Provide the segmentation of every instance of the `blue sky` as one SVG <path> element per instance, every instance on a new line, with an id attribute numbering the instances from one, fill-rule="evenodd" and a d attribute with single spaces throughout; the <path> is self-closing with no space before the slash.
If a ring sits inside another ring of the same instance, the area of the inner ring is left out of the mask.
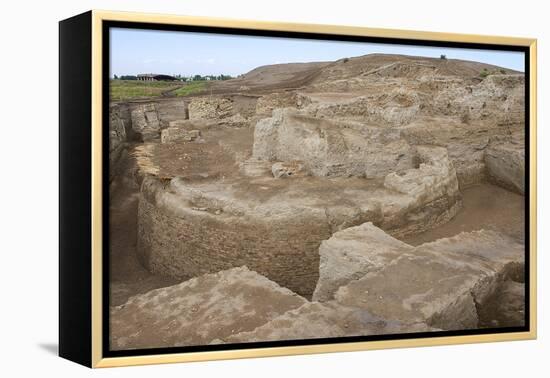
<path id="1" fill-rule="evenodd" d="M 234 76 L 245 73 L 259 66 L 279 63 L 325 61 L 332 61 L 346 57 L 352 57 L 375 53 L 399 54 L 435 57 L 445 54 L 448 59 L 459 59 L 484 62 L 524 72 L 524 56 L 522 52 L 504 52 L 500 51 L 395 45 L 351 42 L 303 40 L 297 39 L 239 36 L 198 33 L 112 28 L 111 33 L 111 50 L 110 75 L 149 73 L 178 74 L 186 76 L 197 74 L 204 75 L 230 74 Z"/>

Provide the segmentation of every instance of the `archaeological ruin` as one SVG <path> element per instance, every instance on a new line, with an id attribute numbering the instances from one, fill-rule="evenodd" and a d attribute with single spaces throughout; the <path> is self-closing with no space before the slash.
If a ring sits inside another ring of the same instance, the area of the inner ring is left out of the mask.
<path id="1" fill-rule="evenodd" d="M 110 228 L 110 343 L 113 350 L 263 341 L 373 335 L 522 326 L 525 320 L 525 216 L 525 74 L 470 61 L 375 54 L 329 62 L 262 66 L 236 79 L 211 83 L 208 90 L 183 97 L 164 97 L 111 102 L 109 132 Z"/>

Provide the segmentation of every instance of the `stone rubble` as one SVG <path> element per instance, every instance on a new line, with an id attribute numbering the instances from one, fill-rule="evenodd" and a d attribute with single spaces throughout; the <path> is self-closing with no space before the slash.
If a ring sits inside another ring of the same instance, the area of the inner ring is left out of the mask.
<path id="1" fill-rule="evenodd" d="M 291 161 L 289 162 L 278 162 L 273 164 L 271 169 L 272 173 L 275 178 L 279 178 L 296 177 L 302 174 L 303 176 L 303 166 L 301 162 L 297 161 Z"/>
<path id="2" fill-rule="evenodd" d="M 347 228 L 332 235 L 330 239 L 323 241 L 319 249 L 320 261 L 320 276 L 312 298 L 315 301 L 325 302 L 333 299 L 335 292 L 342 286 L 354 280 L 361 278 L 367 274 L 379 270 L 384 267 L 390 262 L 404 253 L 414 250 L 414 248 L 392 237 L 371 223 L 371 221 L 358 226 Z"/>
<path id="3" fill-rule="evenodd" d="M 413 160 L 414 150 L 400 135 L 399 131 L 394 129 L 384 129 L 343 121 L 336 122 L 324 119 L 315 118 L 288 108 L 273 110 L 273 117 L 261 120 L 256 125 L 254 136 L 253 157 L 257 159 L 272 161 L 278 161 L 301 160 L 308 171 L 315 176 L 344 177 L 352 176 L 374 178 L 383 177 L 389 173 L 413 167 Z"/>
<path id="4" fill-rule="evenodd" d="M 396 240 L 385 242 L 388 236 L 372 230 L 372 224 L 351 231 L 345 230 L 335 234 L 330 242 L 320 249 L 323 263 L 314 298 L 330 300 L 335 286 L 339 286 L 334 296 L 335 301 L 345 306 L 358 307 L 386 320 L 412 324 L 425 323 L 429 326 L 446 330 L 478 328 L 479 320 L 476 307 L 483 306 L 494 293 L 506 276 L 524 268 L 524 247 L 512 239 L 492 231 L 482 231 L 467 233 L 414 247 L 409 246 Z M 357 261 L 358 269 L 347 268 L 342 262 Z M 385 250 L 377 247 L 381 240 L 388 245 Z M 346 240 L 349 234 L 358 236 L 352 238 L 353 242 Z"/>
<path id="5" fill-rule="evenodd" d="M 200 130 L 186 130 L 182 128 L 173 127 L 169 127 L 161 131 L 161 143 L 172 143 L 180 141 L 191 142 L 189 141 L 194 141 L 200 138 L 201 134 Z"/>
<path id="6" fill-rule="evenodd" d="M 299 109 L 309 105 L 312 101 L 305 95 L 294 92 L 276 92 L 260 97 L 256 104 L 256 113 L 258 114 L 271 116 L 274 109 L 290 107 Z"/>
<path id="7" fill-rule="evenodd" d="M 193 98 L 188 106 L 189 119 L 193 120 L 208 119 L 222 119 L 232 116 L 233 103 L 229 98 L 207 97 Z"/>

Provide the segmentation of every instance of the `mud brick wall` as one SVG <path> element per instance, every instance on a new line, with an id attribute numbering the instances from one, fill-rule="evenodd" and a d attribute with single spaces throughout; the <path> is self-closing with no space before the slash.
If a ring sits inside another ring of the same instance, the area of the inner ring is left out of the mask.
<path id="1" fill-rule="evenodd" d="M 158 204 L 150 193 L 141 193 L 138 217 L 139 228 L 138 235 L 138 252 L 141 260 L 150 271 L 182 279 L 244 265 L 285 287 L 303 296 L 310 296 L 313 292 L 318 278 L 319 256 L 318 251 L 321 241 L 329 238 L 331 234 L 326 219 L 312 219 L 298 214 L 293 217 L 266 220 L 226 215 L 216 215 L 208 212 L 189 209 L 183 215 L 181 211 L 177 214 Z"/>
<path id="2" fill-rule="evenodd" d="M 231 99 L 227 98 L 207 97 L 209 98 L 196 98 L 192 99 L 188 106 L 188 111 L 189 119 L 195 120 L 199 119 L 222 119 L 231 116 L 233 112 L 233 102 Z"/>
<path id="3" fill-rule="evenodd" d="M 395 216 L 386 218 L 380 223 L 376 224 L 393 237 L 399 238 L 422 233 L 434 228 L 441 226 L 449 221 L 459 212 L 463 205 L 462 196 L 458 193 L 457 195 L 445 196 L 439 198 L 435 200 L 404 212 L 396 214 Z"/>

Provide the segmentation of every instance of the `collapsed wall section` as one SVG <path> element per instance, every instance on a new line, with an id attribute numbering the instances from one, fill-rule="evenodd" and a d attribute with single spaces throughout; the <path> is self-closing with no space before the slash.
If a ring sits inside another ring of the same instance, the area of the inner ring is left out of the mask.
<path id="1" fill-rule="evenodd" d="M 492 138 L 487 148 L 485 155 L 485 161 L 490 180 L 503 187 L 523 195 L 525 194 L 525 142 L 523 133 L 516 133 L 509 136 L 504 136 Z"/>
<path id="2" fill-rule="evenodd" d="M 254 137 L 253 158 L 261 160 L 274 161 L 290 161 L 295 160 L 302 161 L 306 169 L 314 176 L 347 177 L 351 176 L 373 178 L 383 177 L 389 173 L 413 167 L 413 160 L 414 150 L 405 140 L 401 138 L 399 130 L 373 127 L 347 122 L 336 122 L 313 117 L 287 108 L 273 110 L 273 117 L 260 120 L 256 125 Z"/>
<path id="3" fill-rule="evenodd" d="M 146 142 L 159 138 L 161 127 L 160 118 L 157 110 L 157 106 L 153 103 L 147 103 L 134 106 L 131 111 L 132 129 L 141 136 L 142 141 Z"/>
<path id="4" fill-rule="evenodd" d="M 458 235 L 413 247 L 393 238 L 371 224 L 367 223 L 335 233 L 329 240 L 324 241 L 320 249 L 321 259 L 320 277 L 313 298 L 322 302 L 335 300 L 342 305 L 362 309 L 389 322 L 394 321 L 410 324 L 423 324 L 444 330 L 463 329 L 475 329 L 484 323 L 483 318 L 489 302 L 504 288 L 510 286 L 508 282 L 524 270 L 524 247 L 512 239 L 500 233 L 482 230 Z M 515 313 L 513 308 L 503 319 L 509 322 L 509 315 Z M 515 326 L 523 325 L 523 319 L 519 319 Z"/>
<path id="5" fill-rule="evenodd" d="M 255 111 L 257 114 L 271 116 L 274 109 L 290 107 L 293 108 L 302 108 L 310 104 L 311 100 L 306 96 L 296 92 L 275 92 L 260 97 L 257 101 Z"/>

